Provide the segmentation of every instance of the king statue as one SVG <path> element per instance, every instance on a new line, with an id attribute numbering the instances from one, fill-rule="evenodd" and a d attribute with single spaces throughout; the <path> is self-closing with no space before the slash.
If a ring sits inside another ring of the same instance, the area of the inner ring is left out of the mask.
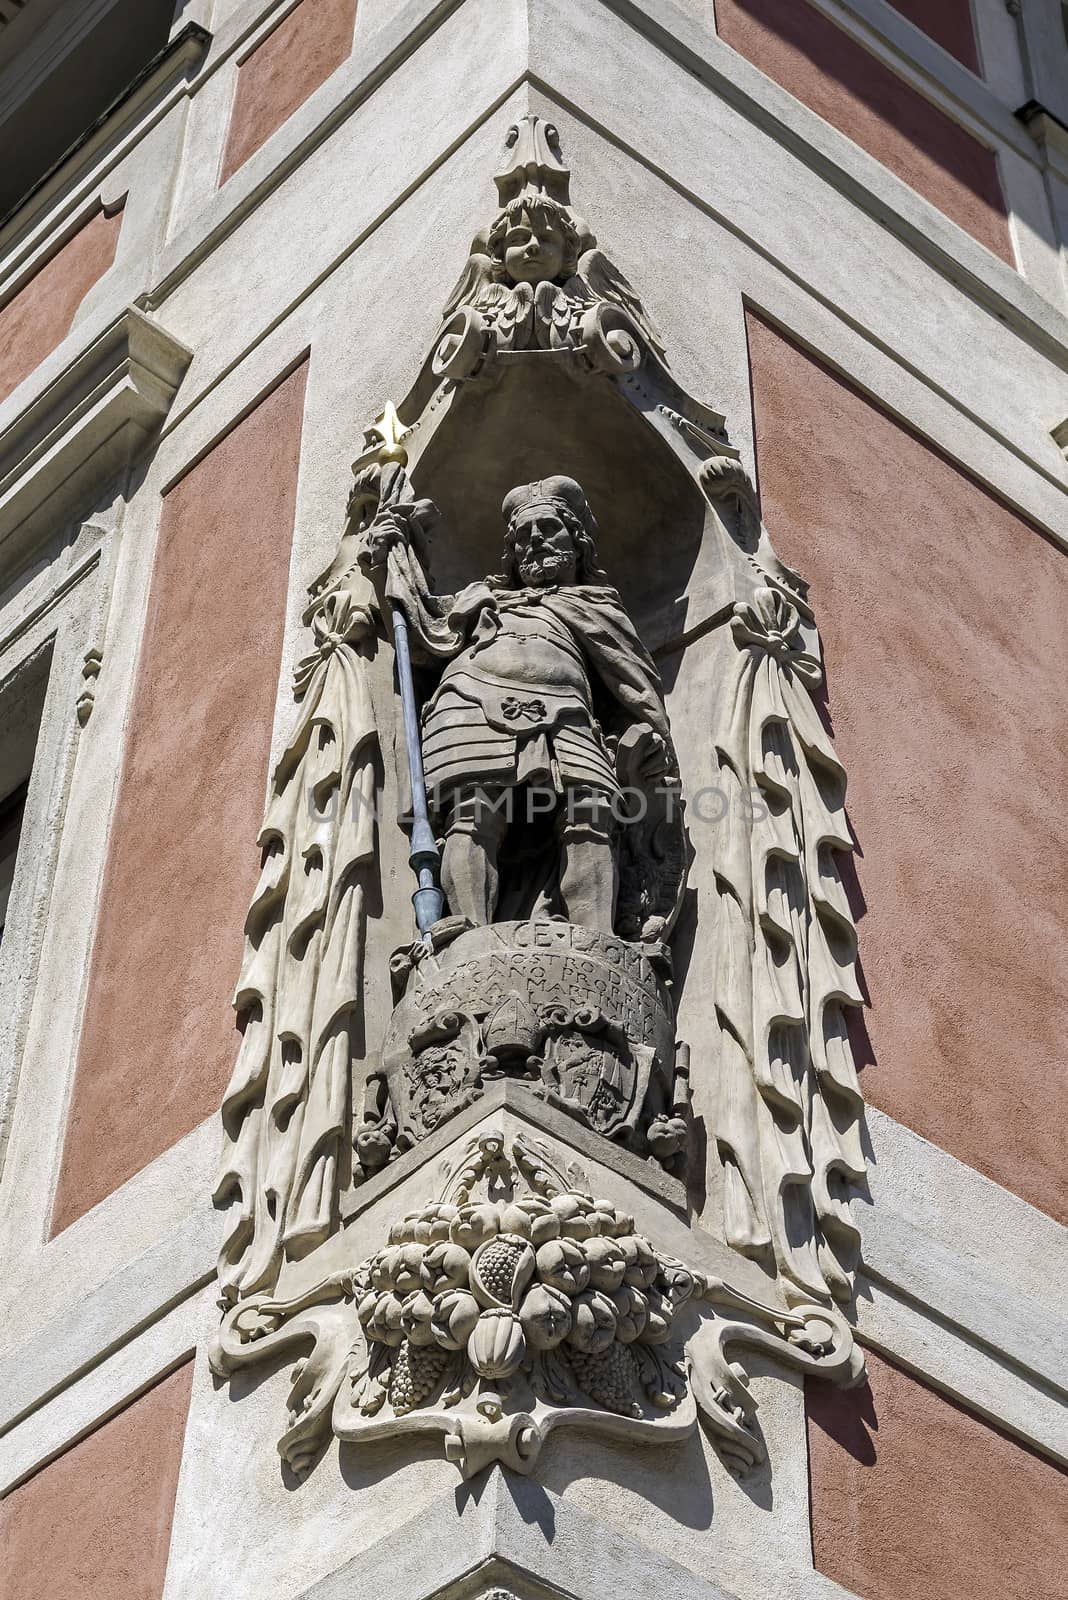
<path id="1" fill-rule="evenodd" d="M 444 665 L 422 712 L 422 756 L 433 815 L 443 841 L 441 875 L 451 914 L 476 927 L 518 916 L 560 916 L 573 925 L 632 938 L 662 939 L 673 916 L 684 870 L 677 769 L 660 677 L 614 587 L 598 565 L 596 521 L 578 482 L 558 475 L 512 489 L 502 506 L 506 526 L 502 571 L 449 596 L 434 595 L 429 580 L 429 540 L 440 516 L 431 501 L 414 500 L 403 473 L 394 469 L 364 536 L 364 565 L 383 577 L 387 599 L 404 613 L 418 659 Z"/>

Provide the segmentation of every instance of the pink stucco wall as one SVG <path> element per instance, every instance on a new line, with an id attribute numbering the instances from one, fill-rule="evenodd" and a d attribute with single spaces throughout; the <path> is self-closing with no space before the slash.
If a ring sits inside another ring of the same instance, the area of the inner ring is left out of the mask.
<path id="1" fill-rule="evenodd" d="M 856 894 L 862 964 L 872 1002 L 859 1048 L 868 1100 L 1061 1221 L 1068 1221 L 1068 1171 L 1063 1157 L 1068 1095 L 1063 1051 L 1068 1029 L 1068 745 L 1064 737 L 1064 684 L 1068 679 L 1068 555 L 955 466 L 758 317 L 749 324 L 759 477 L 764 516 L 779 554 L 808 578 L 826 650 L 830 711 L 837 745 L 849 773 L 848 809 L 859 843 Z"/>
<path id="2" fill-rule="evenodd" d="M 239 969 L 244 916 L 260 868 L 256 840 L 263 806 L 283 628 L 296 491 L 306 368 L 302 366 L 281 383 L 166 496 L 89 975 L 85 1016 L 52 1220 L 57 1233 L 217 1109 L 237 1044 L 229 997 Z"/>

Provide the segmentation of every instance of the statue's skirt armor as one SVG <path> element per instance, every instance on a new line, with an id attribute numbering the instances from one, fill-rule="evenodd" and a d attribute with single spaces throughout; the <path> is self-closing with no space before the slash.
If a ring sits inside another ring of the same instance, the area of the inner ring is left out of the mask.
<path id="1" fill-rule="evenodd" d="M 494 619 L 493 631 L 483 635 L 445 667 L 438 689 L 423 713 L 423 755 L 428 791 L 442 795 L 462 784 L 515 785 L 524 783 L 549 786 L 558 790 L 587 785 L 613 795 L 619 792 L 613 764 L 592 708 L 592 694 L 586 667 L 569 630 L 547 609 L 532 603 L 530 591 L 519 591 L 512 602 L 504 601 Z"/>

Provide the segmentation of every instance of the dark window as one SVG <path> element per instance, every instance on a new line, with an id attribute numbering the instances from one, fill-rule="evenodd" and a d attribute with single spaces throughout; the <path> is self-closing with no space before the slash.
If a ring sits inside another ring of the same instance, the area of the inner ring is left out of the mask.
<path id="1" fill-rule="evenodd" d="M 0 802 L 0 940 L 2 940 L 14 875 L 19 842 L 23 822 L 28 783 L 24 782 Z"/>
<path id="2" fill-rule="evenodd" d="M 36 56 L 35 45 L 45 30 L 58 27 L 65 11 L 77 15 L 77 1 L 27 0 L 0 32 L 0 71 L 9 111 L 0 122 L 0 219 L 6 216 L 92 128 L 168 42 L 176 0 L 115 0 L 87 32 L 38 83 L 28 69 L 29 88 L 23 96 L 12 95 L 8 85 L 19 83 L 18 68 L 23 60 L 32 68 Z"/>

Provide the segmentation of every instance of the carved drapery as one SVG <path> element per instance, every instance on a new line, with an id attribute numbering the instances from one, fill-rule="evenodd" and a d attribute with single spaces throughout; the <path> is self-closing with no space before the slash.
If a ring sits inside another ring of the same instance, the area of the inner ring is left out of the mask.
<path id="1" fill-rule="evenodd" d="M 276 766 L 260 839 L 265 863 L 246 918 L 244 959 L 234 1001 L 245 1032 L 222 1108 L 226 1147 L 215 1199 L 232 1207 L 232 1219 L 219 1262 L 223 1300 L 273 1287 L 284 1259 L 301 1257 L 327 1237 L 335 1224 L 337 1195 L 350 1158 L 352 1069 L 361 1001 L 366 875 L 373 866 L 376 730 L 370 697 L 365 646 L 374 631 L 374 619 L 357 597 L 366 586 L 358 571 L 340 574 L 314 595 L 303 619 L 312 629 L 316 648 L 298 666 L 294 691 L 302 708 L 294 731 Z"/>
<path id="2" fill-rule="evenodd" d="M 844 1008 L 862 1004 L 855 973 L 856 935 L 837 859 L 854 848 L 844 813 L 845 776 L 810 695 L 823 681 L 819 661 L 805 649 L 798 610 L 780 593 L 762 587 L 750 604 L 738 604 L 730 626 L 737 649 L 733 674 L 721 687 L 720 719 L 715 742 L 726 805 L 715 870 L 720 894 L 716 1000 L 721 1036 L 716 1138 L 724 1164 L 726 1240 L 747 1255 L 769 1257 L 795 1292 L 849 1298 L 860 1239 L 847 1202 L 866 1173 L 861 1137 L 863 1105 L 849 1041 Z"/>

